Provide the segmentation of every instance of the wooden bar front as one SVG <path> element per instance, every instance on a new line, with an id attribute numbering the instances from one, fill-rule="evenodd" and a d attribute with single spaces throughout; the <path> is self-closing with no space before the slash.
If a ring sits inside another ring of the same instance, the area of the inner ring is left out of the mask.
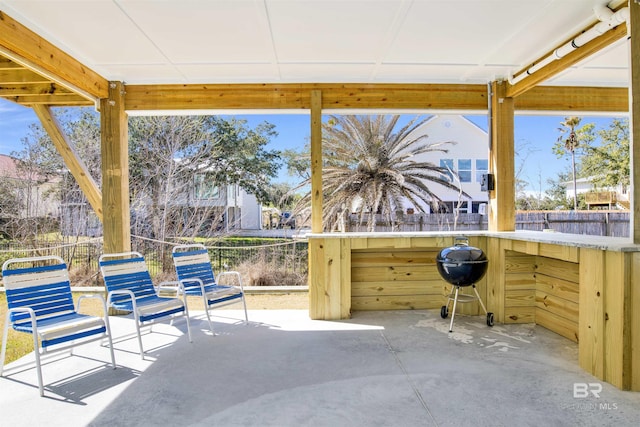
<path id="1" fill-rule="evenodd" d="M 453 245 L 455 237 L 461 235 L 469 238 L 469 244 L 483 249 L 489 260 L 487 274 L 476 286 L 489 311 L 494 313 L 496 323 L 535 323 L 578 343 L 580 366 L 593 375 L 622 389 L 640 391 L 640 291 L 637 276 L 640 272 L 640 245 L 635 245 L 624 239 L 537 232 L 470 232 L 426 233 L 327 233 L 310 235 L 310 318 L 328 320 L 348 318 L 353 310 L 438 309 L 445 304 L 451 287 L 438 275 L 435 258 L 441 249 Z M 478 302 L 459 305 L 461 312 L 472 315 L 484 314 Z M 465 293 L 471 292 L 470 288 L 462 288 Z"/>

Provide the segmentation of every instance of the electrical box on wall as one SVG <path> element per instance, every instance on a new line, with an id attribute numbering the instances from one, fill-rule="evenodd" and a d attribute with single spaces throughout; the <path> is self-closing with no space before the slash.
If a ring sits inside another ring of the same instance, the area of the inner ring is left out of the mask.
<path id="1" fill-rule="evenodd" d="M 480 187 L 481 185 L 481 191 L 493 191 L 494 189 L 494 175 L 492 174 L 483 174 L 482 173 Z"/>

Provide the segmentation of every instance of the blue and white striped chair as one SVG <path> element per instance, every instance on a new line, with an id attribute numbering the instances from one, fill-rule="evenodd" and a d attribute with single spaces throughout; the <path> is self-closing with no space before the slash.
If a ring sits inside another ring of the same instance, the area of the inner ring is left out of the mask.
<path id="1" fill-rule="evenodd" d="M 112 367 L 116 368 L 106 304 L 101 295 L 82 295 L 78 301 L 78 309 L 74 307 L 67 267 L 61 258 L 54 256 L 18 258 L 7 260 L 2 267 L 3 278 L 8 306 L 0 357 L 0 376 L 4 368 L 9 325 L 16 331 L 33 335 L 36 366 L 40 395 L 44 396 L 44 392 L 40 356 L 50 351 L 64 350 L 91 341 L 107 338 L 110 350 Z M 105 317 L 90 316 L 78 313 L 80 303 L 83 298 L 99 298 L 102 302 Z"/>
<path id="2" fill-rule="evenodd" d="M 186 318 L 189 342 L 192 342 L 186 297 L 181 298 L 173 297 L 161 297 L 160 292 L 171 285 L 177 297 L 178 282 L 164 282 L 155 287 L 152 280 L 143 256 L 137 252 L 124 252 L 126 253 L 104 254 L 99 259 L 100 270 L 108 292 L 107 305 L 117 310 L 133 313 L 141 356 L 144 360 L 144 353 L 140 328 L 146 322 L 150 322 L 160 318 L 171 316 L 173 321 L 174 315 L 181 314 Z"/>
<path id="3" fill-rule="evenodd" d="M 236 286 L 228 285 L 220 285 L 216 280 L 207 249 L 201 244 L 190 244 L 174 246 L 172 253 L 177 276 L 182 292 L 187 295 L 202 297 L 211 332 L 214 333 L 210 312 L 212 308 L 239 302 L 243 303 L 245 318 L 245 323 L 249 322 L 241 277 L 237 271 L 228 271 L 218 274 L 218 280 L 225 276 L 235 278 Z"/>

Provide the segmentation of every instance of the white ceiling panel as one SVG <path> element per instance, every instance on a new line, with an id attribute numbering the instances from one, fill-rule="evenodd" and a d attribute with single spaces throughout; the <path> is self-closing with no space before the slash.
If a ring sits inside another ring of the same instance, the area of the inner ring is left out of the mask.
<path id="1" fill-rule="evenodd" d="M 229 83 L 238 82 L 244 83 L 253 82 L 278 82 L 280 79 L 277 68 L 274 64 L 189 64 L 175 66 L 185 77 L 187 81 L 200 83 L 215 82 Z"/>
<path id="2" fill-rule="evenodd" d="M 378 69 L 374 80 L 382 82 L 386 81 L 393 82 L 420 81 L 429 81 L 435 83 L 486 83 L 487 81 L 481 78 L 463 81 L 461 76 L 470 68 L 466 65 L 442 64 L 441 65 L 427 64 L 382 64 Z"/>
<path id="3" fill-rule="evenodd" d="M 629 68 L 629 42 L 625 39 L 593 55 L 582 63 L 586 67 L 613 68 Z"/>
<path id="4" fill-rule="evenodd" d="M 153 44 L 121 10 L 116 4 L 110 1 L 93 0 L 85 1 L 15 1 L 9 2 L 25 20 L 24 24 L 57 46 L 71 53 L 81 61 L 88 64 L 98 63 L 103 64 L 155 64 L 166 61 Z"/>
<path id="5" fill-rule="evenodd" d="M 162 64 L 154 65 L 147 64 L 143 65 L 129 64 L 120 65 L 116 64 L 114 65 L 105 65 L 99 68 L 103 75 L 109 75 L 109 80 L 118 81 L 123 81 L 128 84 L 165 83 L 184 83 L 188 82 L 185 76 L 178 71 L 173 65 Z"/>
<path id="6" fill-rule="evenodd" d="M 593 81 L 598 81 L 600 87 L 623 87 L 628 86 L 629 78 L 629 73 L 627 69 L 595 68 L 573 68 L 562 73 L 544 83 L 550 85 L 577 86 L 591 86 Z"/>
<path id="7" fill-rule="evenodd" d="M 355 1 L 333 0 L 297 1 L 272 0 L 267 2 L 272 31 L 278 60 L 284 62 L 303 62 L 307 61 L 318 62 L 358 62 L 375 61 L 386 34 L 401 3 L 397 1 Z"/>
<path id="8" fill-rule="evenodd" d="M 492 50 L 500 44 L 504 34 L 512 34 L 519 24 L 511 19 L 516 13 L 529 13 L 538 8 L 530 2 L 503 1 L 483 2 L 476 1 L 458 2 L 458 7 L 453 9 L 447 0 L 442 1 L 414 2 L 385 59 L 388 62 L 464 63 L 475 64 L 482 62 L 486 52 Z M 500 25 L 494 25 L 495 22 L 500 22 Z"/>
<path id="9" fill-rule="evenodd" d="M 376 65 L 372 63 L 366 64 L 329 64 L 323 63 L 321 64 L 280 64 L 279 69 L 282 80 L 294 82 L 303 82 L 307 83 L 318 82 L 366 82 L 370 81 L 370 77 Z"/>
<path id="10" fill-rule="evenodd" d="M 496 42 L 495 49 L 486 58 L 486 63 L 499 63 L 527 65 L 531 62 L 541 57 L 596 21 L 593 9 L 584 7 L 584 2 L 571 0 L 556 0 L 554 1 L 526 2 L 534 4 L 524 8 L 522 2 L 510 2 L 514 7 L 508 20 L 513 24 L 509 26 L 509 31 L 504 33 Z M 518 13 L 523 13 L 522 19 L 515 19 Z M 497 25 L 498 29 L 504 25 Z"/>
<path id="11" fill-rule="evenodd" d="M 505 78 L 527 66 L 580 31 L 597 22 L 593 4 L 605 4 L 607 0 L 0 0 L 0 10 L 27 26 L 109 80 L 122 80 L 129 83 L 304 82 L 484 83 L 499 78 Z M 616 45 L 567 70 L 548 84 L 620 85 L 628 65 L 627 42 L 623 41 Z M 612 7 L 623 5 L 624 0 L 613 0 Z"/>
<path id="12" fill-rule="evenodd" d="M 131 0 L 124 0 L 120 2 L 123 10 L 137 23 L 139 27 L 167 57 L 173 63 L 197 63 L 204 64 L 212 62 L 261 62 L 273 60 L 269 30 L 264 12 L 259 3 L 252 0 L 218 1 L 156 1 L 151 8 L 149 1 Z"/>

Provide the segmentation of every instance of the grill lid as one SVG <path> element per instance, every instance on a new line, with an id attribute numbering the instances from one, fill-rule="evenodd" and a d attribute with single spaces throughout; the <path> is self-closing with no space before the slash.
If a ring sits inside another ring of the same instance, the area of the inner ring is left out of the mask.
<path id="1" fill-rule="evenodd" d="M 471 246 L 468 246 L 468 239 L 464 238 L 455 238 L 455 245 L 441 250 L 437 257 L 437 262 L 444 262 L 459 263 L 469 261 L 486 261 L 487 259 L 483 251 L 479 248 Z"/>

